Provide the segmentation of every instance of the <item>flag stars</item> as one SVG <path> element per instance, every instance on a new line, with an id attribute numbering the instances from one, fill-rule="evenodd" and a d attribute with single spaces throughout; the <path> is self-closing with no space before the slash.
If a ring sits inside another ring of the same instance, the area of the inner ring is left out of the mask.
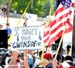
<path id="1" fill-rule="evenodd" d="M 66 9 L 70 7 L 71 1 L 72 0 L 62 0 L 62 3 L 65 8 Z"/>
<path id="2" fill-rule="evenodd" d="M 70 6 L 70 4 L 69 3 L 65 3 L 65 8 L 69 8 Z"/>

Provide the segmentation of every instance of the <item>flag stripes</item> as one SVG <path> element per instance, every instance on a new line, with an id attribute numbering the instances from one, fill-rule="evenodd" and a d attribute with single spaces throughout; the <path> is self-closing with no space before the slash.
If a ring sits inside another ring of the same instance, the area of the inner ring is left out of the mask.
<path id="1" fill-rule="evenodd" d="M 54 20 L 51 22 L 50 23 L 47 29 L 45 29 L 44 34 L 44 42 L 47 43 L 45 44 L 49 46 L 54 42 L 61 37 L 64 30 L 65 30 L 66 33 L 71 31 L 72 29 L 72 25 L 70 20 L 72 20 L 70 18 L 72 11 L 71 7 L 66 9 L 65 8 L 61 2 L 54 14 Z M 67 3 L 68 3 L 68 2 L 67 1 Z M 66 4 L 65 3 L 65 5 L 66 5 Z M 68 6 L 68 5 L 67 4 L 67 6 Z M 66 28 L 66 26 L 67 26 L 67 27 Z"/>

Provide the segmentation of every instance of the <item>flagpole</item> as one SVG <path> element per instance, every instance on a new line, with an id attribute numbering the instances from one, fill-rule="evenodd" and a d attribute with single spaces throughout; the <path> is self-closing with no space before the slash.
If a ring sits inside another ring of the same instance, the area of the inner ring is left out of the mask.
<path id="1" fill-rule="evenodd" d="M 49 25 L 52 13 L 54 0 L 50 0 L 50 9 L 49 14 L 48 21 L 47 25 Z M 52 49 L 50 49 L 46 52 L 48 52 Z M 47 46 L 47 48 L 48 48 L 48 47 Z"/>
<path id="2" fill-rule="evenodd" d="M 59 52 L 59 50 L 61 46 L 61 44 L 63 40 L 65 32 L 67 25 L 65 24 L 64 30 L 62 34 L 62 36 L 59 42 L 58 46 L 54 59 L 56 59 Z M 64 26 L 64 23 L 63 24 Z"/>
<path id="3" fill-rule="evenodd" d="M 49 11 L 49 17 L 48 18 L 47 28 L 50 22 L 50 17 L 51 17 L 51 14 L 53 9 L 52 10 L 53 2 L 54 2 L 54 0 L 50 0 L 50 11 Z M 43 54 L 44 54 L 45 47 L 49 45 L 45 45 L 45 43 L 43 42 L 43 47 L 42 47 L 42 56 L 41 56 L 41 61 L 43 61 Z M 46 25 L 46 24 L 45 25 Z M 45 26 L 46 27 L 46 26 Z"/>
<path id="4" fill-rule="evenodd" d="M 10 13 L 10 0 L 8 0 L 7 10 L 8 8 L 7 13 L 7 23 L 9 23 L 9 19 Z"/>
<path id="5" fill-rule="evenodd" d="M 72 43 L 71 48 L 70 48 L 69 54 L 67 55 L 72 56 L 72 45 L 74 44 Z M 75 10 L 73 10 L 73 13 L 72 13 L 74 15 L 75 14 Z M 74 9 L 74 7 L 75 5 L 73 6 L 73 9 Z M 73 23 L 74 23 L 74 20 L 73 20 Z M 72 17 L 73 18 L 74 16 Z M 73 3 L 73 4 L 75 4 Z"/>
<path id="6" fill-rule="evenodd" d="M 48 25 L 50 22 L 50 18 L 52 13 L 53 7 L 52 8 L 54 0 L 50 0 L 50 8 L 48 20 Z"/>
<path id="7" fill-rule="evenodd" d="M 24 11 L 24 12 L 21 16 L 17 24 L 17 27 L 21 21 L 21 20 L 24 16 L 28 9 L 32 1 L 33 0 L 30 0 L 30 1 L 27 6 L 25 10 Z"/>
<path id="8" fill-rule="evenodd" d="M 71 56 L 72 56 L 72 45 L 71 47 L 68 55 Z"/>
<path id="9" fill-rule="evenodd" d="M 27 6 L 25 10 L 24 11 L 24 12 L 21 16 L 18 22 L 17 21 L 17 26 L 20 24 L 21 20 L 24 16 L 29 7 L 31 3 L 31 0 L 30 1 Z M 9 44 L 12 38 L 12 36 L 10 36 L 9 40 L 8 38 L 8 42 Z M 9 15 L 9 14 L 8 13 L 8 15 Z M 7 19 L 7 21 L 8 21 L 8 20 Z"/>
<path id="10" fill-rule="evenodd" d="M 59 52 L 59 50 L 61 46 L 62 41 L 64 36 L 64 31 L 65 31 L 64 29 L 62 36 L 58 45 L 58 46 L 54 59 L 56 59 Z"/>

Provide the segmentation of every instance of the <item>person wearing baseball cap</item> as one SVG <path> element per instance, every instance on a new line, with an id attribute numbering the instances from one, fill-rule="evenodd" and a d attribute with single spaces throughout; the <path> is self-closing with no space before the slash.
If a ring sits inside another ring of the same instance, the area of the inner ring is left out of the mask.
<path id="1" fill-rule="evenodd" d="M 58 68 L 75 68 L 73 64 L 73 60 L 72 56 L 67 55 L 64 59 L 64 62 L 60 64 Z"/>

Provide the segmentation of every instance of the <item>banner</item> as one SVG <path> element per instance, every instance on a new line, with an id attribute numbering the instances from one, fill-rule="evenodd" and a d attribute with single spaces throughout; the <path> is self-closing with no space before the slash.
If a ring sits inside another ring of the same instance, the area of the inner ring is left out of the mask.
<path id="1" fill-rule="evenodd" d="M 12 48 L 21 50 L 28 49 L 41 49 L 43 40 L 43 31 L 40 26 L 36 26 L 32 27 L 34 26 L 31 26 L 27 27 L 17 27 L 13 28 L 13 32 L 12 35 L 13 33 L 13 38 L 11 44 Z"/>

